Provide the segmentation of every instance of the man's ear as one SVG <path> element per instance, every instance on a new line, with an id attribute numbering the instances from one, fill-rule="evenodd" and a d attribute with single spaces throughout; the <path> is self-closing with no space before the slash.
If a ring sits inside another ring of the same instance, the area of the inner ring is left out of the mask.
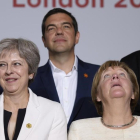
<path id="1" fill-rule="evenodd" d="M 45 41 L 45 39 L 43 35 L 42 38 L 43 44 Z"/>
<path id="2" fill-rule="evenodd" d="M 43 36 L 42 35 L 42 40 L 45 47 L 46 48 L 47 48 L 45 43 L 46 43 L 45 37 Z"/>
<path id="3" fill-rule="evenodd" d="M 76 33 L 75 39 L 75 43 L 76 45 L 79 41 L 80 36 L 80 32 L 79 31 Z"/>

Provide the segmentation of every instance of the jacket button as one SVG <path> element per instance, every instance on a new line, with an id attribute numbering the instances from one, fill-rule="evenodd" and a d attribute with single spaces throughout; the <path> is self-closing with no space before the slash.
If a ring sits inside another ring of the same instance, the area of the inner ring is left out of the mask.
<path id="1" fill-rule="evenodd" d="M 31 128 L 32 126 L 33 125 L 29 123 L 27 124 L 26 125 L 27 128 Z"/>

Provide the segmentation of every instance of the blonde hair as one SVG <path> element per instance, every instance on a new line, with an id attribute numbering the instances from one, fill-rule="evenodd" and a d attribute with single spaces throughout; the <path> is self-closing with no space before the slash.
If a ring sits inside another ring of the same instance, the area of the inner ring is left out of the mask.
<path id="1" fill-rule="evenodd" d="M 135 98 L 133 100 L 132 98 L 130 103 L 131 111 L 133 112 L 138 101 L 139 97 L 139 87 L 135 73 L 123 62 L 115 61 L 108 61 L 106 62 L 100 66 L 100 67 L 94 77 L 92 87 L 91 93 L 93 102 L 94 102 L 95 106 L 97 110 L 98 114 L 102 116 L 103 114 L 103 109 L 102 102 L 98 102 L 97 99 L 98 88 L 102 73 L 103 73 L 103 71 L 110 67 L 114 68 L 115 67 L 119 67 L 124 69 L 128 74 L 130 78 L 130 80 L 132 84 L 134 95 Z"/>

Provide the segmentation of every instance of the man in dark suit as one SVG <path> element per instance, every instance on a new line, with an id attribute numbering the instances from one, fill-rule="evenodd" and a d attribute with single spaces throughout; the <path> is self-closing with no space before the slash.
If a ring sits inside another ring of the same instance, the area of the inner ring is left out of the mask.
<path id="1" fill-rule="evenodd" d="M 65 10 L 60 8 L 56 8 L 49 11 L 44 17 L 42 24 L 42 40 L 49 53 L 49 59 L 46 65 L 39 68 L 36 76 L 34 82 L 30 86 L 34 93 L 38 95 L 49 99 L 55 101 L 60 102 L 63 108 L 67 118 L 68 125 L 68 129 L 72 121 L 80 119 L 93 117 L 97 117 L 98 115 L 95 108 L 91 98 L 91 89 L 93 78 L 95 74 L 99 67 L 98 65 L 89 64 L 84 62 L 77 57 L 74 52 L 74 46 L 78 43 L 80 34 L 78 28 L 77 22 L 75 18 L 72 14 Z"/>
<path id="2" fill-rule="evenodd" d="M 135 51 L 137 52 L 134 52 L 126 56 L 119 61 L 124 62 L 136 73 L 134 74 L 136 74 L 139 86 L 140 88 L 140 51 Z M 140 98 L 139 96 L 139 100 L 137 105 L 133 114 L 136 115 L 140 116 Z"/>

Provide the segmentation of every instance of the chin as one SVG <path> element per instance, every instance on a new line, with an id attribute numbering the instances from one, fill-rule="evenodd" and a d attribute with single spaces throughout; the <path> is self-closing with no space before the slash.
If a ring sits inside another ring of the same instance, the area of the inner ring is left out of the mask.
<path id="1" fill-rule="evenodd" d="M 120 98 L 125 96 L 125 93 L 123 92 L 118 92 L 120 91 L 113 93 L 110 95 L 112 99 L 113 98 Z"/>
<path id="2" fill-rule="evenodd" d="M 6 88 L 4 91 L 4 92 L 9 93 L 14 93 L 19 89 L 15 88 Z"/>

